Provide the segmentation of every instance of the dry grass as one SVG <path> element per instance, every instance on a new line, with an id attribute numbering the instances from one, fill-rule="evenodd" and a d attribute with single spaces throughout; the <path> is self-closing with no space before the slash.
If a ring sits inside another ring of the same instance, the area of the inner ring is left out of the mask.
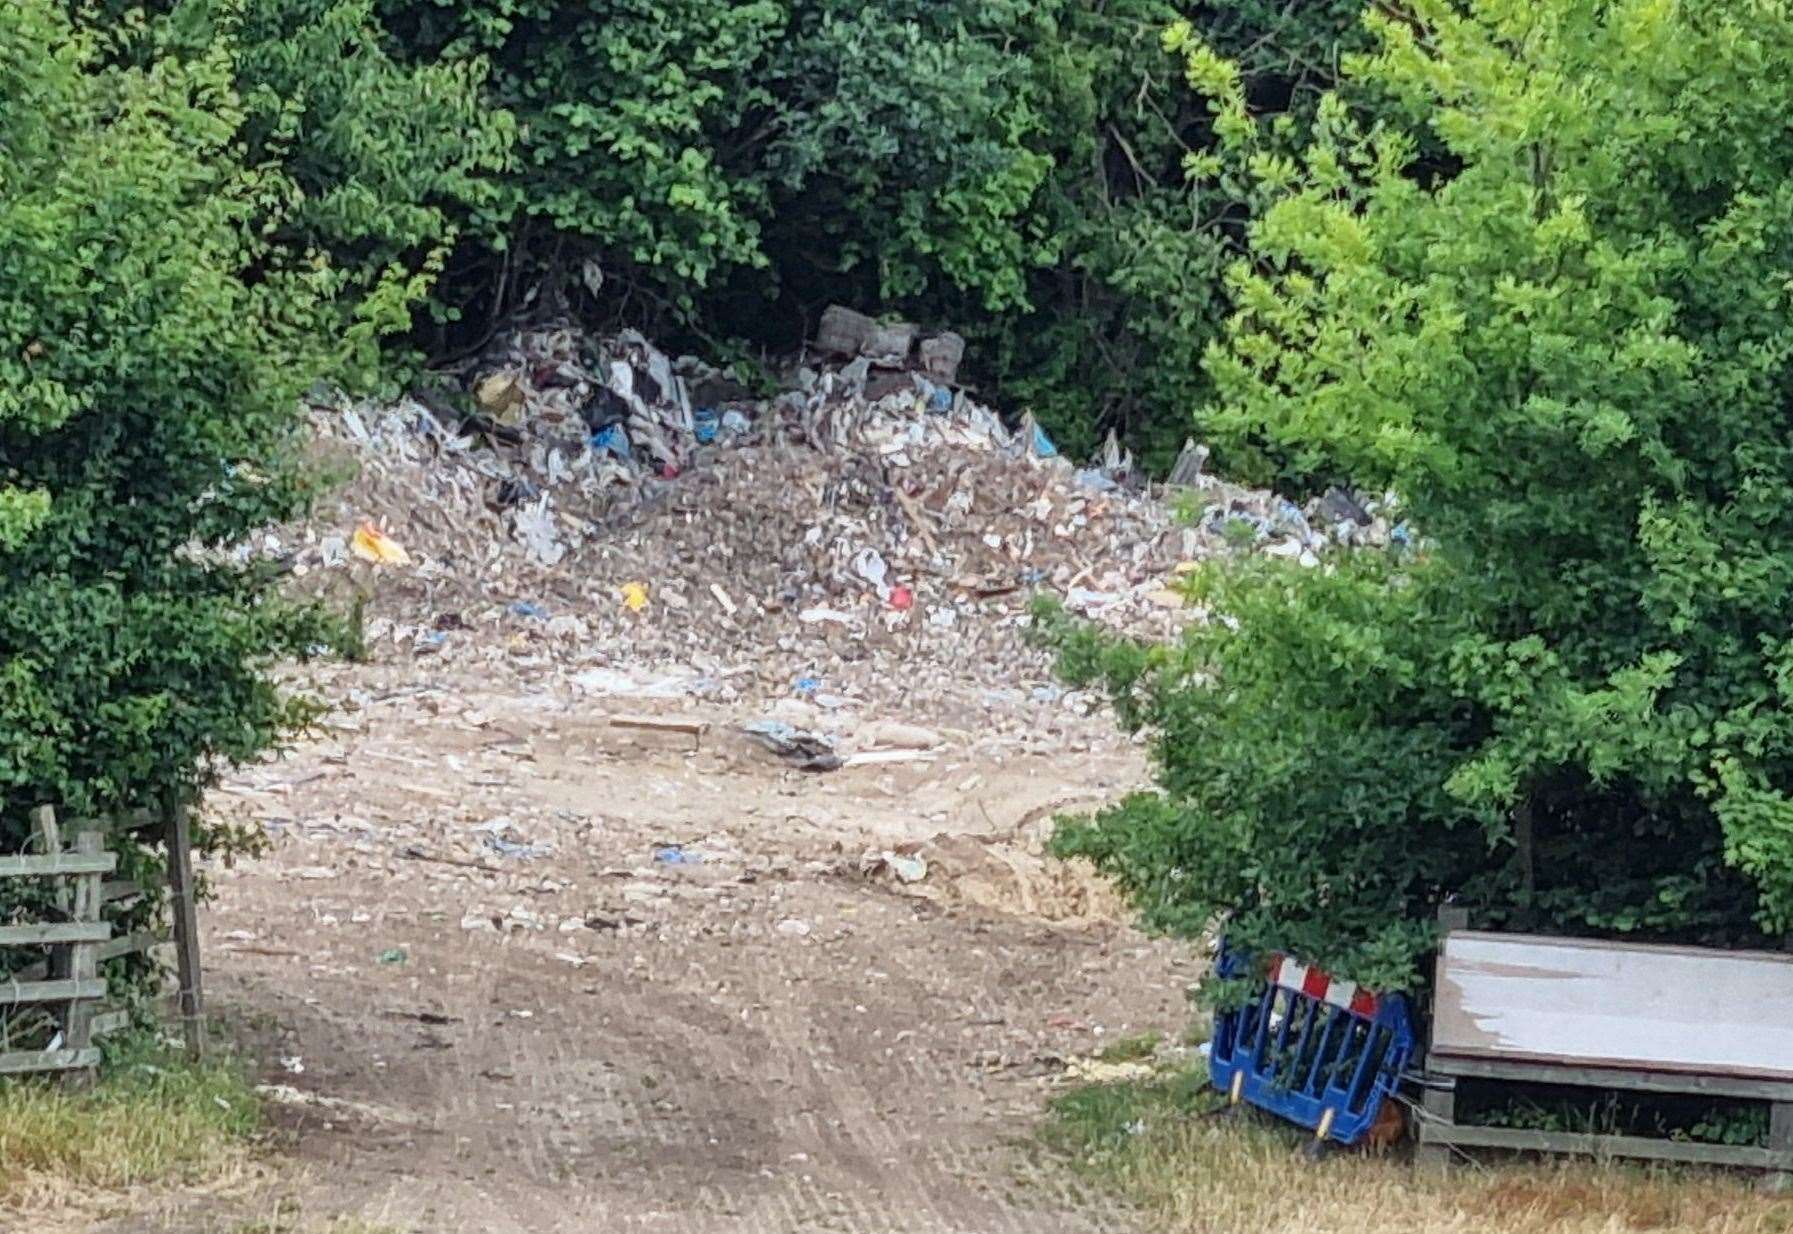
<path id="1" fill-rule="evenodd" d="M 283 1201 L 276 1204 L 274 1213 L 270 1217 L 241 1221 L 228 1229 L 227 1234 L 408 1234 L 408 1230 L 399 1226 L 359 1217 L 341 1216 L 321 1221 L 306 1221 L 299 1213 L 296 1205 Z"/>
<path id="2" fill-rule="evenodd" d="M 242 1073 L 228 1062 L 191 1067 L 157 1052 L 140 1050 L 119 1059 L 99 1082 L 84 1090 L 41 1079 L 0 1082 L 0 1227 L 11 1216 L 27 1215 L 39 1222 L 58 1210 L 92 1207 L 97 1200 L 159 1185 L 215 1189 L 251 1171 L 250 1140 L 260 1125 L 260 1105 Z"/>
<path id="3" fill-rule="evenodd" d="M 1442 1176 L 1418 1173 L 1405 1159 L 1343 1153 L 1313 1165 L 1299 1158 L 1300 1137 L 1281 1128 L 1210 1116 L 1214 1105 L 1199 1077 L 1182 1077 L 1142 1086 L 1121 1085 L 1075 1091 L 1056 1103 L 1047 1142 L 1074 1157 L 1082 1171 L 1116 1188 L 1140 1206 L 1152 1228 L 1177 1234 L 1294 1234 L 1600 1234 L 1685 1231 L 1691 1234 L 1785 1234 L 1793 1229 L 1793 1196 L 1764 1194 L 1752 1178 L 1711 1172 L 1580 1163 L 1527 1161 L 1461 1166 Z"/>

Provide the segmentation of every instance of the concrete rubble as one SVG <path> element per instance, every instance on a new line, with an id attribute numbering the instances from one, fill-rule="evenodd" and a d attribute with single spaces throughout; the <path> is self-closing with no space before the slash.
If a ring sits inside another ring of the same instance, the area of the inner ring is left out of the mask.
<path id="1" fill-rule="evenodd" d="M 842 310 L 824 323 L 833 349 L 792 368 L 784 388 L 768 398 L 693 357 L 670 358 L 633 330 L 598 340 L 568 326 L 515 334 L 465 374 L 466 393 L 426 390 L 390 403 L 327 401 L 312 408 L 321 450 L 341 456 L 356 476 L 305 526 L 274 532 L 245 550 L 288 558 L 295 574 L 366 596 L 366 634 L 377 655 L 529 658 L 592 695 L 799 703 L 793 726 L 820 730 L 837 710 L 965 722 L 992 710 L 1092 710 L 1093 701 L 1054 684 L 1047 655 L 1026 641 L 1030 597 L 1042 592 L 1115 629 L 1161 638 L 1203 614 L 1188 608 L 1175 580 L 1201 558 L 1251 550 L 1315 565 L 1331 545 L 1399 541 L 1380 504 L 1334 492 L 1304 508 L 1203 474 L 1201 448 L 1185 453 L 1175 491 L 1136 482 L 1131 459 L 1112 443 L 1094 467 L 1066 461 L 1030 417 L 1012 430 L 995 411 L 933 374 L 956 372 L 964 340 L 885 326 Z M 404 565 L 376 561 L 356 543 L 359 527 L 404 551 Z"/>

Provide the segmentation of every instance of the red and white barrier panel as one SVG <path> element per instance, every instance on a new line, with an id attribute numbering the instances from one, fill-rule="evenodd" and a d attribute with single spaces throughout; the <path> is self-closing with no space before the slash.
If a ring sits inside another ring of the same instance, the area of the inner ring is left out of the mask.
<path id="1" fill-rule="evenodd" d="M 1306 966 L 1287 956 L 1277 956 L 1271 962 L 1268 978 L 1273 985 L 1292 990 L 1366 1018 L 1375 1018 L 1379 1004 L 1377 996 L 1352 982 L 1335 979 L 1320 969 Z"/>

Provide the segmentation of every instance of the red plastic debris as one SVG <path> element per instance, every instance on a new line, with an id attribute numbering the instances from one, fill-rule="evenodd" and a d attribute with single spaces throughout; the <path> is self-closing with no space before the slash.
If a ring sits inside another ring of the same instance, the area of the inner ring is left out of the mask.
<path id="1" fill-rule="evenodd" d="M 912 591 L 905 586 L 898 585 L 891 589 L 889 600 L 891 607 L 900 611 L 907 611 L 913 607 L 914 599 Z"/>

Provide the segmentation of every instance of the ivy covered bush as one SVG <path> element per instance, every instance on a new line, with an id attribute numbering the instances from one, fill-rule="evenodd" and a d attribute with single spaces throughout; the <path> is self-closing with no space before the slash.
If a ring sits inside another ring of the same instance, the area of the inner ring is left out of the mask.
<path id="1" fill-rule="evenodd" d="M 1314 139 L 1298 160 L 1281 157 L 1254 118 L 1238 71 L 1185 25 L 1170 36 L 1211 105 L 1224 150 L 1192 167 L 1203 181 L 1246 167 L 1270 198 L 1228 283 L 1236 312 L 1206 362 L 1217 393 L 1205 416 L 1235 456 L 1396 490 L 1425 542 L 1404 556 L 1360 554 L 1321 568 L 1219 563 L 1198 577 L 1192 592 L 1213 618 L 1174 648 L 1127 647 L 1048 616 L 1073 677 L 1110 682 L 1129 721 L 1152 731 L 1159 788 L 1062 830 L 1059 850 L 1094 858 L 1161 928 L 1195 936 L 1222 918 L 1246 945 L 1288 948 L 1379 986 L 1411 985 L 1434 907 L 1451 896 L 1510 928 L 1757 945 L 1793 928 L 1793 642 L 1793 144 L 1784 139 L 1793 86 L 1793 16 L 1782 6 L 1571 0 L 1415 1 L 1403 15 L 1372 10 L 1373 48 L 1347 62 L 1346 81 L 1392 101 L 1380 122 L 1359 121 L 1336 96 L 1319 105 Z"/>
<path id="2" fill-rule="evenodd" d="M 203 785 L 220 761 L 251 758 L 304 718 L 304 705 L 277 694 L 268 670 L 329 634 L 319 616 L 284 603 L 267 568 L 241 562 L 228 550 L 251 530 L 295 514 L 306 500 L 298 395 L 349 354 L 331 297 L 338 283 L 326 264 L 288 258 L 263 232 L 298 208 L 296 188 L 280 169 L 243 161 L 250 110 L 233 86 L 239 68 L 227 39 L 198 54 L 106 69 L 96 39 L 74 27 L 55 0 L 15 0 L 0 9 L 0 852 L 23 848 L 28 809 L 45 802 L 77 816 L 157 803 L 161 794 Z M 227 846 L 231 837 L 207 831 L 201 847 Z"/>
<path id="3" fill-rule="evenodd" d="M 487 64 L 479 57 L 419 59 L 406 56 L 380 22 L 375 0 L 65 0 L 79 28 L 103 56 L 92 67 L 151 67 L 227 55 L 239 121 L 235 131 L 241 161 L 265 174 L 252 224 L 280 261 L 317 270 L 335 306 L 333 330 L 349 345 L 339 378 L 365 385 L 385 383 L 409 366 L 409 343 L 430 319 L 421 309 L 453 313 L 430 298 L 462 239 L 502 209 L 502 176 L 510 168 L 516 130 L 511 116 L 487 98 Z"/>

